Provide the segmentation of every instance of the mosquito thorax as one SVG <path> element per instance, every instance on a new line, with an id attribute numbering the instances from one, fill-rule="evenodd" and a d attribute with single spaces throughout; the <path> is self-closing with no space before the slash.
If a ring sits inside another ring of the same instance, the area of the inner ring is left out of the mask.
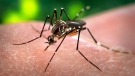
<path id="1" fill-rule="evenodd" d="M 65 29 L 69 26 L 67 26 L 65 21 L 61 20 L 57 20 L 54 24 L 54 26 L 52 28 L 51 32 L 56 36 L 60 36 L 66 32 Z"/>

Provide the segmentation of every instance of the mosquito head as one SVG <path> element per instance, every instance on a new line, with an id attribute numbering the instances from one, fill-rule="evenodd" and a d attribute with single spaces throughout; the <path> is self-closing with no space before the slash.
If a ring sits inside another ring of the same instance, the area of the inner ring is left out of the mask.
<path id="1" fill-rule="evenodd" d="M 49 41 L 47 42 L 44 43 L 48 43 L 50 45 L 56 43 L 56 41 L 53 35 L 49 35 L 51 36 L 48 36 L 47 40 Z"/>

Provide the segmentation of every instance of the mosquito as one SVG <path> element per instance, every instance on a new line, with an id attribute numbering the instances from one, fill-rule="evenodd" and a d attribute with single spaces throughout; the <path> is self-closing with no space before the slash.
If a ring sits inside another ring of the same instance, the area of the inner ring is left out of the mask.
<path id="1" fill-rule="evenodd" d="M 15 45 L 21 45 L 29 43 L 33 41 L 42 37 L 43 35 L 42 35 L 44 31 L 46 31 L 50 30 L 50 27 L 53 27 L 51 28 L 51 32 L 52 34 L 47 37 L 44 36 L 47 40 L 49 42 L 44 42 L 49 44 L 48 45 L 44 50 L 47 50 L 49 46 L 56 43 L 58 41 L 56 40 L 62 39 L 60 43 L 53 54 L 46 67 L 45 68 L 45 73 L 48 67 L 55 55 L 61 45 L 66 37 L 66 36 L 78 34 L 78 38 L 77 43 L 76 50 L 81 54 L 83 58 L 91 64 L 100 71 L 102 71 L 102 70 L 88 59 L 82 54 L 84 53 L 80 53 L 82 52 L 78 49 L 79 45 L 80 32 L 84 30 L 87 30 L 90 35 L 95 43 L 98 45 L 103 47 L 107 49 L 111 49 L 110 48 L 104 45 L 97 41 L 93 35 L 92 34 L 90 30 L 86 27 L 85 28 L 86 22 L 82 20 L 76 20 L 81 13 L 85 10 L 87 10 L 91 7 L 89 6 L 85 7 L 87 8 L 82 8 L 80 12 L 71 20 L 68 16 L 65 10 L 63 9 L 65 8 L 61 8 L 60 16 L 58 20 L 57 14 L 57 10 L 55 8 L 53 12 L 52 18 L 51 19 L 49 15 L 48 14 L 45 20 L 44 24 L 41 31 L 36 30 L 33 26 L 32 26 L 34 29 L 35 30 L 39 33 L 41 34 L 37 37 L 33 39 L 26 42 L 17 44 L 12 44 Z M 44 30 L 46 23 L 49 19 L 50 23 L 50 25 L 49 24 L 48 30 Z M 62 16 L 63 12 L 65 14 L 68 20 L 62 20 Z M 54 24 L 53 21 L 53 19 L 54 20 Z M 55 21 L 54 19 L 55 18 Z"/>

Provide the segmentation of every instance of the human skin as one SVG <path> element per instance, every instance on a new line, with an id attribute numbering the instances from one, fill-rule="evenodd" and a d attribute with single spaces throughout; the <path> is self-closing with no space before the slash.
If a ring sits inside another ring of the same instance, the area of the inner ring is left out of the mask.
<path id="1" fill-rule="evenodd" d="M 39 36 L 39 33 L 32 29 L 31 25 L 33 25 L 37 30 L 41 30 L 42 26 L 43 26 L 43 22 L 31 21 L 33 22 L 27 22 L 12 24 L 5 24 L 11 26 L 0 26 L 0 52 L 1 50 L 0 57 L 0 76 L 134 76 L 135 72 L 135 54 L 134 56 L 135 49 L 134 44 L 135 46 L 135 34 L 134 30 L 135 26 L 135 4 L 131 4 L 131 5 L 124 6 L 119 8 L 100 13 L 83 19 L 83 20 L 87 22 L 86 27 L 90 29 L 95 38 L 101 43 L 111 48 L 112 49 L 116 49 L 119 51 L 123 51 L 129 52 L 129 54 L 119 53 L 117 53 L 95 44 L 87 31 L 87 30 L 82 31 L 81 34 L 80 40 L 79 49 L 89 60 L 99 67 L 102 71 L 102 72 L 97 69 L 88 62 L 76 51 L 77 35 L 73 37 L 66 37 L 64 41 L 60 47 L 58 51 L 51 62 L 46 72 L 44 72 L 46 66 L 52 55 L 62 39 L 58 40 L 57 44 L 52 45 L 45 51 L 44 52 L 45 47 L 49 44 L 43 43 L 47 41 L 44 37 L 42 37 L 32 42 L 24 45 L 13 45 L 13 44 L 25 42 Z M 44 32 L 44 36 L 50 35 L 49 30 L 48 32 Z M 48 25 L 47 23 L 46 27 L 46 29 Z"/>

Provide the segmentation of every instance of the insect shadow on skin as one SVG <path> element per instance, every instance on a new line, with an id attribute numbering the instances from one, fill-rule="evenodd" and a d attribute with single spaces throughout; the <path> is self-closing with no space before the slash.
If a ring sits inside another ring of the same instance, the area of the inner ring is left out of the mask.
<path id="1" fill-rule="evenodd" d="M 86 60 L 100 71 L 102 71 L 101 69 L 85 57 L 78 48 L 79 46 L 79 44 L 80 32 L 84 30 L 87 30 L 90 35 L 95 43 L 98 45 L 110 50 L 110 48 L 104 45 L 97 41 L 93 35 L 92 34 L 90 30 L 86 27 L 83 26 L 86 25 L 86 22 L 81 20 L 77 20 L 75 19 L 79 17 L 78 16 L 85 10 L 87 10 L 91 7 L 87 6 L 86 8 L 81 9 L 81 11 L 71 20 L 68 16 L 65 10 L 63 9 L 65 8 L 61 8 L 60 17 L 58 20 L 57 14 L 57 10 L 55 8 L 53 12 L 52 18 L 51 19 L 49 15 L 48 15 L 45 20 L 44 24 L 41 31 L 36 30 L 32 25 L 32 27 L 33 29 L 39 33 L 40 33 L 39 36 L 33 39 L 26 42 L 17 44 L 12 44 L 15 45 L 21 45 L 29 43 L 37 39 L 42 37 L 42 36 L 49 41 L 44 43 L 48 43 L 49 45 L 43 50 L 47 50 L 49 46 L 56 43 L 58 41 L 56 40 L 62 39 L 60 43 L 53 54 L 47 65 L 45 69 L 45 73 L 48 67 L 55 55 L 55 54 L 58 50 L 61 45 L 66 37 L 67 36 L 73 36 L 77 34 L 78 34 L 78 37 L 76 49 L 84 58 Z M 42 35 L 44 31 L 48 31 L 50 30 L 50 26 L 51 28 L 52 26 L 51 31 L 52 34 L 47 37 L 46 37 Z M 50 22 L 50 24 L 47 30 L 44 30 L 47 20 L 51 21 Z M 62 21 L 62 16 L 63 12 L 65 14 L 68 20 L 64 21 L 63 19 Z M 111 49 L 111 50 L 116 52 L 120 52 L 121 51 Z M 126 54 L 128 54 L 128 52 L 123 52 Z M 53 22 L 54 19 L 54 24 Z"/>

